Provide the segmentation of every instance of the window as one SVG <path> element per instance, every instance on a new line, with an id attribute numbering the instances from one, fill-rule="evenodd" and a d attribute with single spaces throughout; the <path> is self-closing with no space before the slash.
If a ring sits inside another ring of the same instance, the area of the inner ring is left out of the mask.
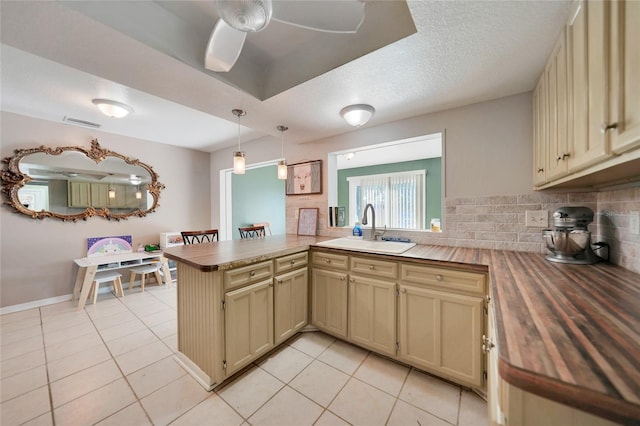
<path id="1" fill-rule="evenodd" d="M 424 218 L 426 209 L 424 192 L 426 176 L 425 169 L 405 172 L 351 177 L 347 178 L 349 186 L 349 211 L 353 212 L 350 224 L 361 220 L 361 216 L 367 204 L 372 204 L 376 213 L 376 227 L 415 229 L 422 229 L 424 225 Z"/>

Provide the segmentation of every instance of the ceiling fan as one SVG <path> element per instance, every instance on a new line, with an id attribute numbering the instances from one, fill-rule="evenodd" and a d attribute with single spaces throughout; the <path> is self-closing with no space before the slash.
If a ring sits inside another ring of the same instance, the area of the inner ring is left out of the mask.
<path id="1" fill-rule="evenodd" d="M 264 0 L 215 0 L 216 8 L 220 17 L 216 23 L 210 36 L 205 55 L 205 67 L 210 70 L 218 72 L 228 72 L 238 59 L 248 32 L 259 32 L 267 27 L 271 19 L 291 25 L 316 31 L 335 33 L 355 33 L 363 22 L 365 6 L 364 0 L 340 0 L 336 1 L 318 0 L 292 1 Z"/>

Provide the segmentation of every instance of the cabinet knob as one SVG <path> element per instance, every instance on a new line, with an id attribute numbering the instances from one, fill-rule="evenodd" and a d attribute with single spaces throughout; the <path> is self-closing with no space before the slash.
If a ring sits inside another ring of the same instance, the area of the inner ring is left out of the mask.
<path id="1" fill-rule="evenodd" d="M 278 284 L 282 285 L 281 284 L 284 282 L 282 280 L 278 280 Z"/>
<path id="2" fill-rule="evenodd" d="M 401 289 L 400 290 L 401 293 L 406 293 L 406 289 L 403 288 Z"/>
<path id="3" fill-rule="evenodd" d="M 443 276 L 438 274 L 437 276 L 436 274 L 436 279 L 437 281 L 441 281 L 443 280 Z"/>
<path id="4" fill-rule="evenodd" d="M 608 123 L 602 123 L 601 127 L 601 131 L 603 134 L 607 132 L 608 130 L 617 129 L 618 125 L 618 123 L 606 124 Z"/>
<path id="5" fill-rule="evenodd" d="M 254 277 L 255 275 L 255 271 L 251 271 L 249 275 L 251 276 L 249 277 Z"/>
<path id="6" fill-rule="evenodd" d="M 295 265 L 295 260 L 291 260 L 290 263 L 291 265 Z"/>
<path id="7" fill-rule="evenodd" d="M 355 279 L 354 278 L 350 278 L 349 282 L 354 283 L 355 283 Z"/>
<path id="8" fill-rule="evenodd" d="M 490 341 L 486 344 L 483 344 L 482 347 L 482 351 L 486 353 L 488 353 L 495 345 L 491 342 Z"/>
<path id="9" fill-rule="evenodd" d="M 544 172 L 544 168 L 539 168 L 538 167 L 537 172 L 540 173 Z"/>
<path id="10" fill-rule="evenodd" d="M 331 259 L 325 259 L 325 261 L 327 264 L 331 263 Z"/>
<path id="11" fill-rule="evenodd" d="M 341 276 L 340 279 L 341 281 L 345 281 L 345 276 Z"/>
<path id="12" fill-rule="evenodd" d="M 372 264 L 369 268 L 369 270 L 374 271 L 375 270 L 375 266 L 373 265 Z"/>

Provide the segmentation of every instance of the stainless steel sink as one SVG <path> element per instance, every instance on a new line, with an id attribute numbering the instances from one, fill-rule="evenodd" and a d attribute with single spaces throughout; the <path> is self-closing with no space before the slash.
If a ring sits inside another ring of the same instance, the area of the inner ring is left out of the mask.
<path id="1" fill-rule="evenodd" d="M 415 246 L 415 243 L 409 243 L 389 241 L 377 241 L 366 240 L 359 238 L 353 238 L 345 237 L 317 243 L 316 245 L 325 247 L 342 249 L 374 253 L 399 254 L 404 252 Z"/>

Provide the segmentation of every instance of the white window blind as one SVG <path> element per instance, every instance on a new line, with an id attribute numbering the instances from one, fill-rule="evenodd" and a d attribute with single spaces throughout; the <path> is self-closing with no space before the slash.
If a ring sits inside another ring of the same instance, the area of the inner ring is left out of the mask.
<path id="1" fill-rule="evenodd" d="M 359 221 L 367 204 L 372 204 L 376 213 L 376 226 L 392 228 L 423 229 L 424 225 L 425 197 L 424 193 L 426 174 L 425 170 L 417 170 L 408 172 L 392 173 L 353 177 L 348 178 L 349 186 L 349 210 L 353 221 Z"/>

